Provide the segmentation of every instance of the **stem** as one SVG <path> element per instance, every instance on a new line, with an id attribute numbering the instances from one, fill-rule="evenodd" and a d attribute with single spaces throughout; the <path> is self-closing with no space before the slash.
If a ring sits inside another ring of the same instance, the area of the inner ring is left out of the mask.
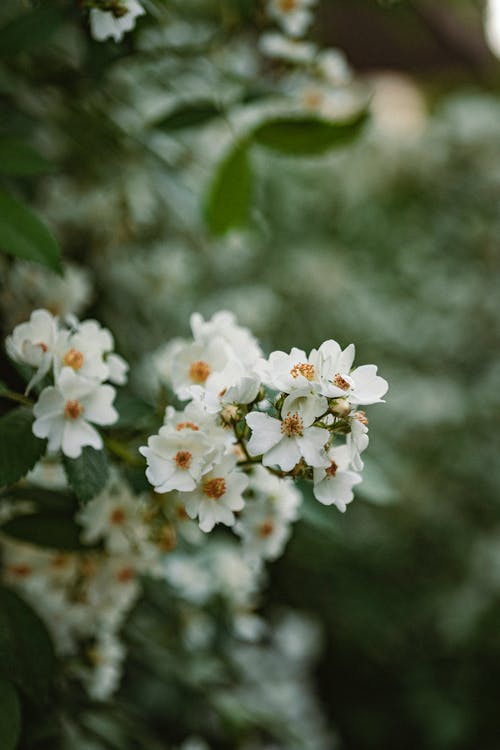
<path id="1" fill-rule="evenodd" d="M 8 399 L 17 403 L 32 407 L 35 404 L 32 400 L 25 396 L 17 393 L 8 389 L 0 391 L 0 397 Z"/>
<path id="2" fill-rule="evenodd" d="M 135 467 L 144 467 L 144 460 L 126 446 L 114 439 L 106 437 L 104 440 L 105 444 L 109 451 L 129 465 Z"/>

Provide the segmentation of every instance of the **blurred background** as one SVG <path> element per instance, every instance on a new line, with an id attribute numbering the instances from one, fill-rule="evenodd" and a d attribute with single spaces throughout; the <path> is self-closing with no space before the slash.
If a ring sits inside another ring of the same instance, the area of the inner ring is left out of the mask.
<path id="1" fill-rule="evenodd" d="M 64 281 L 28 263 L 3 261 L 0 297 L 5 333 L 35 306 L 96 316 L 113 330 L 120 350 L 133 364 L 132 389 L 142 395 L 154 391 L 149 352 L 175 336 L 187 336 L 189 313 L 231 309 L 261 340 L 266 350 L 313 347 L 329 338 L 356 343 L 358 363 L 375 362 L 391 386 L 385 405 L 370 408 L 371 439 L 363 482 L 345 516 L 309 498 L 284 556 L 270 567 L 258 610 L 268 621 L 279 623 L 285 611 L 298 618 L 289 648 L 312 641 L 308 682 L 314 706 L 287 694 L 283 686 L 304 678 L 284 674 L 279 691 L 284 705 L 302 705 L 302 739 L 265 747 L 372 749 L 498 750 L 500 683 L 500 305 L 500 67 L 485 3 L 478 0 L 421 1 L 325 0 L 320 3 L 311 39 L 344 52 L 362 96 L 370 101 L 370 120 L 352 144 L 320 156 L 299 158 L 257 149 L 252 156 L 255 186 L 249 222 L 218 237 L 208 232 L 202 214 L 203 194 L 228 139 L 218 122 L 174 130 L 161 124 L 185 91 L 203 98 L 209 90 L 238 103 L 255 85 L 278 80 L 274 62 L 258 68 L 255 37 L 261 6 L 246 2 L 168 4 L 169 21 L 146 19 L 121 47 L 89 41 L 78 24 L 62 24 L 39 51 L 2 54 L 1 96 L 6 106 L 2 129 L 27 134 L 57 168 L 22 189 L 60 239 L 67 268 Z M 226 707 L 224 741 L 203 705 L 215 675 L 204 671 L 204 695 L 178 686 L 183 667 L 169 665 L 153 675 L 154 655 L 131 658 L 118 700 L 124 706 L 141 705 L 151 730 L 151 748 L 182 741 L 187 726 L 217 747 L 235 747 L 244 720 Z M 177 634 L 160 629 L 156 607 L 166 607 L 152 584 L 149 599 L 138 604 L 129 621 L 127 638 L 147 653 L 150 632 L 171 644 Z M 262 674 L 253 677 L 254 687 L 277 672 L 273 657 L 251 651 L 240 658 L 261 660 Z M 285 71 L 280 84 L 285 92 L 298 74 Z M 4 23 L 16 15 L 15 3 L 5 4 Z"/>

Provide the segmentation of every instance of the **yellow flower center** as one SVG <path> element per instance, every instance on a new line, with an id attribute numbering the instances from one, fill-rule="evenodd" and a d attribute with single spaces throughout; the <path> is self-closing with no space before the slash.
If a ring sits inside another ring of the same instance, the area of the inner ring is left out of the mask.
<path id="1" fill-rule="evenodd" d="M 333 384 L 342 390 L 347 390 L 351 387 L 349 383 L 341 374 L 337 373 L 333 379 Z"/>
<path id="2" fill-rule="evenodd" d="M 63 359 L 65 365 L 70 367 L 75 370 L 79 370 L 83 365 L 84 361 L 84 357 L 81 351 L 74 348 L 70 348 L 66 353 Z"/>
<path id="3" fill-rule="evenodd" d="M 338 466 L 335 461 L 332 460 L 330 465 L 326 470 L 326 474 L 331 477 L 333 477 L 337 474 Z"/>
<path id="4" fill-rule="evenodd" d="M 84 407 L 79 401 L 75 400 L 68 400 L 65 405 L 64 410 L 64 415 L 65 419 L 77 420 L 81 415 L 84 411 Z"/>
<path id="5" fill-rule="evenodd" d="M 204 361 L 201 360 L 193 362 L 190 366 L 189 371 L 189 376 L 191 380 L 195 383 L 201 384 L 205 383 L 210 374 L 211 370 L 209 364 Z"/>
<path id="6" fill-rule="evenodd" d="M 203 491 L 206 496 L 213 499 L 218 499 L 224 495 L 226 491 L 226 483 L 224 478 L 218 477 L 219 478 L 214 478 L 203 483 Z"/>
<path id="7" fill-rule="evenodd" d="M 304 376 L 307 380 L 312 381 L 315 377 L 315 370 L 314 365 L 307 363 L 299 363 L 294 366 L 290 371 L 292 377 L 296 378 L 300 375 Z"/>
<path id="8" fill-rule="evenodd" d="M 185 429 L 189 429 L 193 431 L 199 431 L 199 427 L 195 424 L 191 422 L 180 422 L 176 427 L 176 431 L 181 431 Z"/>
<path id="9" fill-rule="evenodd" d="M 281 429 L 281 433 L 289 437 L 302 437 L 304 428 L 303 422 L 298 413 L 293 413 L 292 415 L 289 411 L 286 418 L 282 420 Z"/>
<path id="10" fill-rule="evenodd" d="M 189 451 L 185 451 L 181 450 L 176 453 L 174 460 L 178 467 L 183 470 L 187 470 L 191 463 L 192 455 Z"/>
<path id="11" fill-rule="evenodd" d="M 272 535 L 274 528 L 274 524 L 270 519 L 266 520 L 259 526 L 258 531 L 260 537 L 265 539 Z"/>

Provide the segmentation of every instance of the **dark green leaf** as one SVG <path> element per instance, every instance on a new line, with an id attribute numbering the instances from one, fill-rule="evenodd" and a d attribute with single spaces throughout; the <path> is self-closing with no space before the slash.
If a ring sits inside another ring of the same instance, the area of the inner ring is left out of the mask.
<path id="1" fill-rule="evenodd" d="M 205 210 L 206 220 L 211 231 L 215 234 L 223 234 L 231 229 L 246 224 L 249 218 L 252 196 L 252 176 L 249 159 L 248 150 L 249 144 L 247 140 L 238 143 L 219 165 L 209 190 Z"/>
<path id="2" fill-rule="evenodd" d="M 80 457 L 76 459 L 64 458 L 63 462 L 69 484 L 79 499 L 86 502 L 93 498 L 101 492 L 106 484 L 109 472 L 106 450 L 97 450 L 87 446 L 82 449 L 82 453 Z"/>
<path id="3" fill-rule="evenodd" d="M 141 428 L 144 424 L 149 422 L 154 415 L 153 407 L 141 399 L 123 390 L 119 390 L 114 402 L 115 407 L 119 414 L 119 418 L 112 428 Z"/>
<path id="4" fill-rule="evenodd" d="M 64 16 L 58 8 L 42 6 L 36 9 L 21 14 L 0 28 L 0 57 L 8 58 L 20 52 L 24 52 L 33 50 L 47 42 L 63 20 Z"/>
<path id="5" fill-rule="evenodd" d="M 366 113 L 364 112 L 349 120 L 336 122 L 320 119 L 314 116 L 300 117 L 279 117 L 260 126 L 253 133 L 254 140 L 259 144 L 284 154 L 301 156 L 321 154 L 333 148 L 346 144 L 357 136 L 367 119 Z"/>
<path id="6" fill-rule="evenodd" d="M 49 695 L 55 667 L 55 658 L 52 643 L 44 624 L 28 605 L 15 592 L 0 586 L 0 674 L 11 680 L 38 703 L 44 703 Z"/>
<path id="7" fill-rule="evenodd" d="M 4 679 L 0 678 L 0 747 L 3 750 L 16 750 L 20 732 L 20 705 L 17 692 L 12 683 Z"/>
<path id="8" fill-rule="evenodd" d="M 11 484 L 26 475 L 34 466 L 39 459 L 46 453 L 46 441 L 35 437 L 32 431 L 33 415 L 31 409 L 22 407 L 13 410 L 0 418 L 0 486 Z"/>
<path id="9" fill-rule="evenodd" d="M 28 484 L 21 486 L 17 486 L 7 490 L 3 496 L 10 501 L 21 502 L 28 502 L 32 503 L 37 511 L 46 511 L 54 513 L 72 515 L 78 508 L 78 502 L 76 497 L 72 493 L 47 489 Z"/>
<path id="10" fill-rule="evenodd" d="M 221 115 L 221 109 L 213 102 L 209 100 L 203 100 L 201 101 L 182 104 L 160 120 L 154 123 L 154 127 L 169 131 L 179 130 L 204 124 L 209 121 Z"/>
<path id="11" fill-rule="evenodd" d="M 28 175 L 35 175 L 45 173 L 51 169 L 50 163 L 45 159 L 31 146 L 23 141 L 12 138 L 0 138 L 0 172 L 4 174 L 21 176 Z"/>
<path id="12" fill-rule="evenodd" d="M 51 513 L 34 513 L 32 514 L 18 516 L 8 521 L 0 527 L 1 531 L 12 538 L 56 551 L 73 551 L 89 548 L 80 541 L 81 528 L 71 516 Z"/>
<path id="13" fill-rule="evenodd" d="M 60 273 L 62 269 L 61 262 L 60 249 L 56 240 L 46 227 L 34 213 L 11 195 L 4 191 L 0 191 L 0 250 L 21 258 L 36 262 Z"/>

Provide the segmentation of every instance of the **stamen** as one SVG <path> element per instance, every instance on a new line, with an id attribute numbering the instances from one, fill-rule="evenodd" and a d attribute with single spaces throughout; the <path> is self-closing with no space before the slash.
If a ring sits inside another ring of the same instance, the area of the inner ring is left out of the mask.
<path id="1" fill-rule="evenodd" d="M 174 460 L 178 467 L 183 470 L 187 470 L 191 463 L 192 455 L 189 451 L 185 451 L 181 450 L 182 451 L 178 451 L 174 457 Z"/>
<path id="2" fill-rule="evenodd" d="M 70 419 L 75 420 L 81 416 L 84 411 L 84 408 L 81 403 L 76 400 L 68 400 L 65 405 L 64 410 L 64 415 L 65 419 Z"/>
<path id="3" fill-rule="evenodd" d="M 297 8 L 297 0 L 278 0 L 279 2 L 279 7 L 282 12 L 287 13 L 295 11 Z"/>
<path id="4" fill-rule="evenodd" d="M 263 538 L 267 538 L 273 534 L 274 528 L 274 523 L 270 520 L 266 520 L 259 526 L 258 530 L 259 536 Z"/>
<path id="5" fill-rule="evenodd" d="M 291 414 L 289 411 L 286 418 L 282 420 L 281 429 L 281 433 L 289 437 L 302 437 L 304 428 L 303 422 L 298 413 Z"/>
<path id="6" fill-rule="evenodd" d="M 208 363 L 200 360 L 201 361 L 196 361 L 191 364 L 189 370 L 189 376 L 192 382 L 201 384 L 205 383 L 210 374 L 211 370 Z"/>
<path id="7" fill-rule="evenodd" d="M 126 519 L 126 515 L 123 509 L 117 506 L 112 512 L 109 517 L 110 522 L 114 525 L 122 525 Z"/>
<path id="8" fill-rule="evenodd" d="M 84 361 L 84 357 L 81 351 L 74 348 L 70 348 L 66 353 L 63 359 L 65 365 L 70 367 L 75 370 L 79 370 L 83 365 Z"/>
<path id="9" fill-rule="evenodd" d="M 343 390 L 347 390 L 351 387 L 350 386 L 349 382 L 341 375 L 338 372 L 333 379 L 333 384 L 339 388 Z"/>
<path id="10" fill-rule="evenodd" d="M 221 477 L 204 482 L 203 485 L 203 490 L 204 494 L 213 499 L 218 499 L 224 495 L 227 489 L 225 479 Z"/>
<path id="11" fill-rule="evenodd" d="M 176 431 L 181 431 L 185 429 L 190 429 L 193 431 L 199 431 L 199 427 L 195 424 L 191 422 L 180 422 L 176 427 Z"/>
<path id="12" fill-rule="evenodd" d="M 368 426 L 369 422 L 364 411 L 356 411 L 353 416 L 356 419 L 362 424 Z"/>
<path id="13" fill-rule="evenodd" d="M 134 579 L 135 575 L 134 569 L 129 567 L 125 567 L 118 571 L 116 575 L 116 579 L 121 583 L 127 583 Z"/>
<path id="14" fill-rule="evenodd" d="M 314 365 L 307 363 L 298 363 L 289 371 L 292 377 L 296 378 L 300 375 L 304 376 L 307 380 L 312 381 L 315 377 L 315 370 Z"/>
<path id="15" fill-rule="evenodd" d="M 326 470 L 326 474 L 331 477 L 335 477 L 336 473 L 337 473 L 338 467 L 337 463 L 333 460 L 332 460 L 330 465 Z"/>

